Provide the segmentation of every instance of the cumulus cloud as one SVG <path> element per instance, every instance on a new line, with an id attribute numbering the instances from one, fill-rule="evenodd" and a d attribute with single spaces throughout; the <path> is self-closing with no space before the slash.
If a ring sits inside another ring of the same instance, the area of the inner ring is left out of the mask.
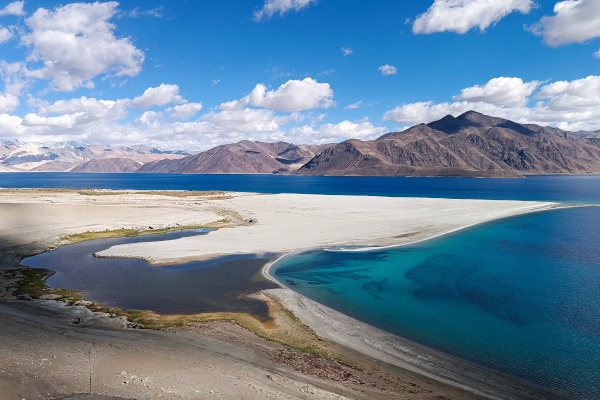
<path id="1" fill-rule="evenodd" d="M 555 16 L 545 16 L 537 23 L 528 28 L 535 34 L 542 37 L 545 44 L 554 47 L 576 42 L 581 43 L 593 38 L 600 37 L 600 3 L 596 0 L 568 0 L 557 2 L 554 7 Z"/>
<path id="2" fill-rule="evenodd" d="M 518 11 L 525 14 L 529 13 L 534 5 L 533 0 L 435 0 L 433 5 L 423 14 L 418 16 L 413 24 L 413 33 L 418 34 L 429 34 L 439 32 L 450 31 L 462 34 L 477 26 L 482 31 L 512 12 Z"/>
<path id="3" fill-rule="evenodd" d="M 299 11 L 318 1 L 316 0 L 266 0 L 262 8 L 254 13 L 254 20 L 258 22 L 264 19 L 270 19 L 274 15 L 278 13 L 282 15 L 286 14 L 289 11 Z"/>
<path id="4" fill-rule="evenodd" d="M 43 67 L 28 72 L 31 78 L 51 80 L 51 86 L 55 91 L 70 92 L 84 86 L 89 88 L 93 87 L 92 79 L 101 74 L 113 74 L 117 76 L 136 76 L 140 72 L 144 57 L 143 52 L 135 47 L 128 38 L 118 38 L 114 36 L 114 25 L 108 22 L 117 12 L 118 2 L 110 2 L 104 3 L 97 2 L 93 3 L 74 3 L 51 10 L 39 8 L 26 22 L 31 32 L 21 37 L 23 44 L 31 47 L 32 51 L 28 58 L 29 62 L 43 62 Z"/>
<path id="5" fill-rule="evenodd" d="M 203 106 L 201 103 L 188 103 L 186 104 L 178 105 L 164 110 L 170 115 L 172 119 L 183 120 L 190 118 L 195 115 L 202 110 Z"/>
<path id="6" fill-rule="evenodd" d="M 580 112 L 589 111 L 593 111 L 600 106 L 600 76 L 589 76 L 585 78 L 571 81 L 560 81 L 549 84 L 542 87 L 536 97 L 540 99 L 548 99 L 547 107 L 551 110 L 560 112 L 569 111 L 576 111 Z"/>
<path id="7" fill-rule="evenodd" d="M 431 101 L 406 104 L 397 107 L 385 113 L 384 120 L 388 120 L 398 124 L 408 124 L 425 123 L 439 119 L 449 114 L 456 116 L 469 110 L 474 110 L 482 113 L 512 120 L 516 122 L 555 126 L 567 130 L 600 130 L 600 76 L 589 76 L 585 78 L 571 81 L 559 81 L 541 86 L 538 82 L 523 83 L 523 85 L 514 85 L 515 92 L 527 93 L 535 85 L 535 89 L 522 101 L 518 102 L 519 96 L 508 97 L 508 101 L 498 102 L 498 96 L 476 96 L 460 98 L 466 92 L 473 88 L 485 89 L 486 85 L 464 89 L 461 94 L 453 98 L 459 101 L 435 103 Z M 533 99 L 537 99 L 533 106 L 528 105 Z M 493 94 L 492 90 L 487 94 Z"/>
<path id="8" fill-rule="evenodd" d="M 0 44 L 4 43 L 8 41 L 13 37 L 12 33 L 8 28 L 0 26 Z"/>
<path id="9" fill-rule="evenodd" d="M 492 79 L 483 86 L 477 85 L 461 90 L 461 94 L 453 97 L 453 100 L 466 100 L 470 102 L 480 102 L 503 106 L 514 106 L 525 105 L 529 102 L 529 97 L 540 84 L 538 81 L 534 81 L 525 83 L 520 78 L 512 77 L 500 77 Z"/>
<path id="10" fill-rule="evenodd" d="M 0 113 L 4 113 L 13 111 L 14 110 L 19 106 L 20 102 L 18 97 L 14 95 L 9 93 L 4 93 L 6 94 L 0 94 Z"/>
<path id="11" fill-rule="evenodd" d="M 25 15 L 25 13 L 23 9 L 24 3 L 24 1 L 16 1 L 11 3 L 10 3 L 1 10 L 0 11 L 0 16 L 8 16 L 6 15 L 20 16 Z"/>
<path id="12" fill-rule="evenodd" d="M 384 76 L 395 75 L 397 72 L 397 68 L 394 66 L 386 64 L 379 67 L 378 69 L 382 74 Z"/>
<path id="13" fill-rule="evenodd" d="M 344 56 L 348 56 L 354 53 L 353 49 L 349 47 L 343 47 L 341 50 Z"/>
<path id="14" fill-rule="evenodd" d="M 328 83 L 319 83 L 310 77 L 303 80 L 290 80 L 280 86 L 277 90 L 267 91 L 267 87 L 262 84 L 258 84 L 247 97 L 244 101 L 253 106 L 265 108 L 272 110 L 288 112 L 308 110 L 316 108 L 327 108 L 331 107 L 335 104 L 333 100 L 333 91 Z"/>
<path id="15" fill-rule="evenodd" d="M 83 97 L 66 100 L 59 100 L 53 103 L 49 103 L 45 101 L 33 99 L 29 101 L 29 105 L 38 108 L 38 114 L 43 116 L 55 114 L 62 115 L 70 114 L 79 116 L 79 124 L 101 121 L 117 121 L 123 119 L 128 115 L 127 110 L 127 105 L 130 101 L 125 99 L 114 101 Z"/>
<path id="16" fill-rule="evenodd" d="M 160 86 L 146 89 L 142 95 L 137 97 L 132 100 L 131 105 L 135 107 L 148 108 L 156 106 L 164 106 L 173 103 L 179 104 L 188 102 L 179 95 L 179 88 L 177 85 L 169 84 L 161 84 Z"/>

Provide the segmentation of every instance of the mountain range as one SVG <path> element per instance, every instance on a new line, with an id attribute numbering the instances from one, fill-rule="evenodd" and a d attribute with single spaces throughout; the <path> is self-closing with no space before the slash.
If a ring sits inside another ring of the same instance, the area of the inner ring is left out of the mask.
<path id="1" fill-rule="evenodd" d="M 419 124 L 400 132 L 391 132 L 373 140 L 350 139 L 340 143 L 324 145 L 299 145 L 283 142 L 273 143 L 246 141 L 219 146 L 197 154 L 191 154 L 181 151 L 165 151 L 145 146 L 118 146 L 92 145 L 76 142 L 36 144 L 5 140 L 0 141 L 0 171 L 136 172 L 143 173 L 265 174 L 393 176 L 513 177 L 542 174 L 600 174 L 600 131 L 569 132 L 556 128 L 530 124 L 521 124 L 471 111 L 456 117 L 448 115 L 441 119 L 427 124 Z"/>
<path id="2" fill-rule="evenodd" d="M 254 142 L 246 140 L 234 144 L 222 145 L 198 154 L 190 156 L 177 160 L 165 160 L 147 163 L 136 172 L 169 173 L 242 174 L 266 174 L 287 172 L 295 170 L 301 167 L 327 146 L 307 145 L 299 145 L 283 142 L 268 143 L 264 142 Z"/>
<path id="3" fill-rule="evenodd" d="M 157 160 L 182 158 L 190 154 L 182 151 L 167 151 L 142 145 L 128 146 L 111 146 L 95 144 L 91 145 L 79 142 L 27 143 L 16 140 L 0 140 L 0 171 L 20 172 L 24 171 L 47 172 L 133 172 L 146 163 Z"/>

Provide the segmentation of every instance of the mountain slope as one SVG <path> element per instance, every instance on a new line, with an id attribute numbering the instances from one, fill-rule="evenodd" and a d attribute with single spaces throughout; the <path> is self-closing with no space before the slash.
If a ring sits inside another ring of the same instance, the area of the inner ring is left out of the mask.
<path id="1" fill-rule="evenodd" d="M 80 164 L 70 170 L 69 172 L 87 173 L 113 173 L 134 172 L 142 166 L 142 163 L 128 158 L 107 158 L 105 159 L 99 159 L 91 160 L 82 164 Z"/>
<path id="2" fill-rule="evenodd" d="M 246 140 L 238 143 L 219 146 L 204 152 L 177 160 L 165 160 L 149 163 L 142 166 L 137 172 L 144 173 L 193 173 L 216 174 L 220 173 L 229 174 L 251 174 L 258 173 L 267 174 L 298 169 L 314 156 L 323 146 L 297 145 L 284 142 L 269 143 L 261 142 L 254 142 Z"/>
<path id="3" fill-rule="evenodd" d="M 401 132 L 388 133 L 373 141 L 348 140 L 324 150 L 295 173 L 301 174 L 316 175 L 433 176 L 494 176 L 499 177 L 520 176 L 526 174 L 563 174 L 600 173 L 600 148 L 595 140 L 581 137 L 559 129 L 529 124 L 521 124 L 471 111 L 458 117 L 448 116 L 428 124 L 420 124 Z"/>
<path id="4" fill-rule="evenodd" d="M 1 140 L 0 147 L 0 170 L 17 171 L 66 172 L 90 161 L 102 159 L 128 159 L 139 165 L 148 162 L 165 159 L 178 159 L 187 155 L 189 153 L 165 151 L 143 145 L 129 146 L 122 146 L 90 145 L 78 142 L 28 143 L 24 143 L 17 140 Z M 87 164 L 85 168 L 87 172 L 103 172 L 101 170 L 117 168 L 117 163 L 113 162 L 111 167 L 107 166 L 111 163 L 95 163 Z M 122 168 L 118 172 L 125 172 L 130 170 L 134 164 L 121 162 Z M 96 165 L 100 170 L 93 170 Z"/>

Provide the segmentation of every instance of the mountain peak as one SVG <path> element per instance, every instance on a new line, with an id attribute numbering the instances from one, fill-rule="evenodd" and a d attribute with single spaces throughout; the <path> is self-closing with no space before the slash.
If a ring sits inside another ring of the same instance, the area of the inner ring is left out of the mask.
<path id="1" fill-rule="evenodd" d="M 455 119 L 458 121 L 467 121 L 468 123 L 475 124 L 483 126 L 495 126 L 503 124 L 507 122 L 507 120 L 500 118 L 490 116 L 471 110 L 462 114 Z"/>

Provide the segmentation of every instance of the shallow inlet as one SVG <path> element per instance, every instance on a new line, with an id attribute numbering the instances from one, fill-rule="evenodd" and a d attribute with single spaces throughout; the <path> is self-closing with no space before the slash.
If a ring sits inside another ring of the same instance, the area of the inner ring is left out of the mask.
<path id="1" fill-rule="evenodd" d="M 48 269 L 57 272 L 46 281 L 48 286 L 86 292 L 85 299 L 103 303 L 107 307 L 153 311 L 159 314 L 189 314 L 223 312 L 236 312 L 262 316 L 266 315 L 267 307 L 263 301 L 247 298 L 242 295 L 276 287 L 274 283 L 263 278 L 260 272 L 264 264 L 277 257 L 277 254 L 227 256 L 205 261 L 195 261 L 177 265 L 153 266 L 144 260 L 95 258 L 93 254 L 114 245 L 127 243 L 170 240 L 188 236 L 208 234 L 209 230 L 189 230 L 139 237 L 95 240 L 68 245 L 23 260 L 22 264 L 29 267 Z"/>

